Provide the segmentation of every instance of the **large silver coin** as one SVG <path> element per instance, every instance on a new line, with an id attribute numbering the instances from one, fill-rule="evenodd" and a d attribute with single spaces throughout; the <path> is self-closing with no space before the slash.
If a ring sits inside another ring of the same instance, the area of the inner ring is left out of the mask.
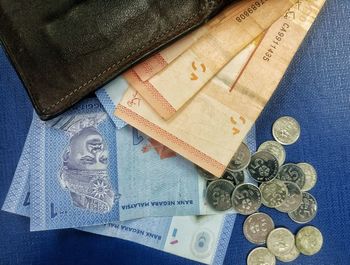
<path id="1" fill-rule="evenodd" d="M 266 141 L 259 146 L 258 151 L 266 151 L 270 153 L 276 157 L 278 161 L 280 166 L 281 166 L 284 164 L 286 156 L 286 153 L 284 147 L 279 143 L 275 141 Z"/>
<path id="2" fill-rule="evenodd" d="M 275 121 L 273 125 L 272 132 L 274 137 L 276 141 L 284 145 L 290 145 L 294 143 L 299 139 L 300 135 L 300 126 L 298 122 L 293 118 L 288 116 L 284 116 Z"/>
<path id="3" fill-rule="evenodd" d="M 297 223 L 301 223 L 302 224 L 306 223 L 310 221 L 316 216 L 317 212 L 317 202 L 315 198 L 310 194 L 306 192 L 302 192 L 302 202 L 298 208 L 296 210 L 289 213 L 288 214 L 291 219 Z"/>
<path id="4" fill-rule="evenodd" d="M 302 201 L 302 193 L 298 185 L 292 182 L 284 182 L 285 186 L 286 185 L 288 192 L 287 198 L 286 199 L 280 206 L 276 207 L 277 210 L 282 212 L 287 213 L 296 210 L 300 205 Z"/>
<path id="5" fill-rule="evenodd" d="M 249 253 L 247 260 L 247 265 L 275 265 L 276 263 L 276 259 L 275 257 L 267 248 L 263 247 L 259 247 L 254 249 Z"/>
<path id="6" fill-rule="evenodd" d="M 292 250 L 288 253 L 284 255 L 278 256 L 276 256 L 277 259 L 283 262 L 289 262 L 293 261 L 299 257 L 300 253 L 300 252 L 297 248 L 296 246 L 293 246 Z"/>
<path id="7" fill-rule="evenodd" d="M 221 178 L 232 182 L 235 186 L 239 185 L 243 183 L 245 178 L 244 171 L 235 172 L 225 171 L 222 177 Z"/>
<path id="8" fill-rule="evenodd" d="M 308 226 L 304 227 L 297 233 L 296 238 L 296 245 L 298 249 L 302 254 L 307 255 L 313 255 L 317 253 L 321 250 L 323 243 L 323 237 L 321 232 L 316 228 L 312 226 Z"/>
<path id="9" fill-rule="evenodd" d="M 278 172 L 279 166 L 279 164 L 277 158 L 273 155 L 266 151 L 261 151 L 257 152 L 252 156 L 250 164 L 248 166 L 248 170 L 251 177 L 255 180 L 259 182 L 265 182 L 270 181 L 275 178 Z"/>
<path id="10" fill-rule="evenodd" d="M 221 179 L 213 181 L 208 185 L 207 189 L 206 196 L 208 204 L 214 208 L 214 209 L 219 211 L 223 211 L 227 210 L 232 207 L 231 200 L 231 196 L 235 188 L 233 184 L 229 181 Z"/>
<path id="11" fill-rule="evenodd" d="M 209 172 L 202 168 L 197 165 L 196 166 L 195 165 L 196 169 L 200 176 L 207 180 L 217 180 L 218 178 Z"/>
<path id="12" fill-rule="evenodd" d="M 297 165 L 303 170 L 305 177 L 305 183 L 302 189 L 302 191 L 308 191 L 312 189 L 315 185 L 317 181 L 317 173 L 314 167 L 311 165 L 307 163 L 298 163 Z"/>
<path id="13" fill-rule="evenodd" d="M 295 240 L 294 236 L 288 229 L 284 228 L 277 228 L 270 232 L 268 236 L 267 241 L 267 247 L 271 252 L 273 254 L 276 256 L 282 256 L 290 252 L 293 248 L 295 244 Z"/>
<path id="14" fill-rule="evenodd" d="M 234 209 L 239 213 L 245 215 L 249 215 L 255 212 L 260 208 L 261 204 L 261 193 L 259 189 L 259 188 L 252 184 L 247 183 L 245 184 L 241 184 L 236 187 L 232 195 L 232 204 Z"/>
<path id="15" fill-rule="evenodd" d="M 268 215 L 264 213 L 258 212 L 260 213 L 255 213 L 247 217 L 244 223 L 243 228 L 243 232 L 247 240 L 254 244 L 262 244 L 266 243 L 266 240 L 268 235 L 274 228 L 274 223 L 271 217 Z"/>
<path id="16" fill-rule="evenodd" d="M 263 183 L 259 186 L 262 196 L 262 203 L 266 206 L 271 208 L 275 208 L 283 204 L 287 198 L 288 192 L 286 185 L 281 181 L 277 180 L 273 180 L 273 181 Z"/>
<path id="17" fill-rule="evenodd" d="M 305 176 L 303 170 L 298 166 L 295 164 L 289 163 L 280 167 L 278 174 L 276 178 L 281 180 L 284 181 L 289 181 L 297 184 L 301 190 L 304 187 L 305 183 Z"/>
<path id="18" fill-rule="evenodd" d="M 241 144 L 228 165 L 226 170 L 234 172 L 241 171 L 247 167 L 250 161 L 251 157 L 250 151 L 248 147 L 245 143 L 241 143 Z"/>

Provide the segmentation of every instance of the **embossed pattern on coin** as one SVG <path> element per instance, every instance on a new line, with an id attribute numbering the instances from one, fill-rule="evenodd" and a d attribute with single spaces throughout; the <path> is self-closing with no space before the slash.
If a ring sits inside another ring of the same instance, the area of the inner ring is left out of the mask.
<path id="1" fill-rule="evenodd" d="M 235 172 L 225 171 L 222 177 L 221 178 L 232 182 L 235 186 L 237 186 L 243 183 L 245 178 L 244 171 Z"/>
<path id="2" fill-rule="evenodd" d="M 280 167 L 278 174 L 276 178 L 283 181 L 289 181 L 297 184 L 301 190 L 304 187 L 305 183 L 305 177 L 304 173 L 300 167 L 295 164 L 289 163 Z"/>
<path id="3" fill-rule="evenodd" d="M 284 164 L 286 156 L 286 153 L 284 147 L 279 143 L 275 141 L 266 141 L 259 146 L 258 151 L 266 151 L 270 153 L 276 157 L 278 161 L 280 166 L 281 166 Z"/>
<path id="4" fill-rule="evenodd" d="M 232 195 L 232 204 L 234 209 L 239 213 L 244 215 L 248 215 L 253 213 L 255 212 L 260 208 L 261 204 L 261 193 L 258 187 L 254 186 L 256 185 L 245 183 L 247 184 L 241 184 L 236 187 Z"/>
<path id="5" fill-rule="evenodd" d="M 236 152 L 232 158 L 230 162 L 227 167 L 227 170 L 230 171 L 234 172 L 241 171 L 247 167 L 250 161 L 251 157 L 250 151 L 248 147 L 245 143 L 241 143 L 241 144 Z"/>
<path id="6" fill-rule="evenodd" d="M 244 223 L 243 228 L 243 232 L 247 240 L 254 244 L 262 244 L 266 243 L 266 240 L 268 235 L 274 228 L 274 223 L 271 217 L 268 215 L 264 213 L 258 212 L 260 213 L 255 213 L 247 217 Z"/>
<path id="7" fill-rule="evenodd" d="M 259 188 L 260 188 L 262 196 L 262 203 L 266 206 L 272 208 L 278 207 L 279 206 L 283 204 L 287 197 L 288 193 L 288 191 L 286 185 L 281 181 L 277 180 L 273 180 L 273 181 L 262 183 Z"/>
<path id="8" fill-rule="evenodd" d="M 308 163 L 298 163 L 297 165 L 301 168 L 304 173 L 305 177 L 305 183 L 302 189 L 302 191 L 308 191 L 312 189 L 315 185 L 317 181 L 317 173 L 314 167 Z"/>
<path id="9" fill-rule="evenodd" d="M 307 255 L 313 255 L 317 253 L 321 250 L 323 243 L 323 237 L 321 232 L 316 228 L 312 226 L 308 226 L 304 227 L 297 233 L 296 238 L 296 245 L 298 249 L 302 254 Z"/>
<path id="10" fill-rule="evenodd" d="M 275 178 L 278 172 L 279 166 L 279 164 L 277 158 L 273 155 L 268 152 L 264 151 L 260 151 L 258 152 L 257 152 L 252 156 L 250 164 L 248 166 L 248 170 L 251 177 L 255 180 L 259 182 L 265 182 L 270 181 Z"/>
<path id="11" fill-rule="evenodd" d="M 267 248 L 263 247 L 259 247 L 254 249 L 249 253 L 247 260 L 247 265 L 275 265 L 276 263 L 276 259 L 275 257 Z"/>
<path id="12" fill-rule="evenodd" d="M 233 192 L 234 188 L 234 185 L 229 181 L 221 179 L 213 181 L 208 185 L 206 195 L 208 204 L 212 206 L 215 210 L 222 211 L 228 210 L 232 206 L 231 201 L 231 196 Z"/>
<path id="13" fill-rule="evenodd" d="M 288 214 L 291 219 L 297 223 L 302 223 L 300 224 L 306 223 L 310 221 L 316 216 L 317 212 L 317 202 L 315 198 L 310 194 L 306 192 L 302 192 L 302 201 L 300 205 L 296 210 L 289 213 Z"/>
<path id="14" fill-rule="evenodd" d="M 299 139 L 300 135 L 300 126 L 298 122 L 293 118 L 288 116 L 284 116 L 276 120 L 273 126 L 272 130 L 273 136 L 277 142 L 278 142 L 284 145 L 290 145 L 294 143 Z"/>
<path id="15" fill-rule="evenodd" d="M 270 232 L 268 236 L 267 241 L 267 247 L 271 252 L 273 254 L 276 256 L 282 256 L 290 252 L 294 246 L 295 244 L 295 240 L 294 236 L 288 229 L 284 228 L 277 228 Z"/>
<path id="16" fill-rule="evenodd" d="M 277 210 L 282 212 L 287 213 L 296 210 L 300 205 L 302 201 L 302 193 L 298 185 L 292 182 L 284 182 L 285 186 L 286 185 L 288 192 L 287 198 L 286 199 L 280 206 L 276 207 Z"/>
<path id="17" fill-rule="evenodd" d="M 289 262 L 293 261 L 299 257 L 300 253 L 300 252 L 297 248 L 296 246 L 293 246 L 292 250 L 288 253 L 284 255 L 278 256 L 276 256 L 277 259 L 283 262 Z"/>
<path id="18" fill-rule="evenodd" d="M 196 166 L 195 165 L 196 169 L 200 176 L 207 180 L 217 180 L 218 178 L 209 172 L 202 168 L 197 165 Z"/>

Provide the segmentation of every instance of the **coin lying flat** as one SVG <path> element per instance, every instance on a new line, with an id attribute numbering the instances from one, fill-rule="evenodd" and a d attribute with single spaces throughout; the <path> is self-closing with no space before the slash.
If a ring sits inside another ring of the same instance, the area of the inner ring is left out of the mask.
<path id="1" fill-rule="evenodd" d="M 275 141 L 266 141 L 259 146 L 258 151 L 266 151 L 270 153 L 276 157 L 278 161 L 280 166 L 281 166 L 284 164 L 286 156 L 286 153 L 284 147 L 279 143 Z"/>
<path id="2" fill-rule="evenodd" d="M 208 185 L 206 195 L 207 200 L 208 204 L 214 208 L 214 209 L 219 211 L 223 211 L 227 210 L 232 207 L 231 200 L 231 196 L 235 188 L 233 184 L 229 181 L 221 179 L 220 179 L 213 181 Z"/>
<path id="3" fill-rule="evenodd" d="M 317 253 L 321 250 L 323 243 L 323 237 L 321 232 L 316 228 L 312 226 L 308 226 L 304 227 L 297 233 L 296 238 L 296 245 L 298 249 L 302 254 L 307 255 L 313 255 Z"/>
<path id="4" fill-rule="evenodd" d="M 276 120 L 273 126 L 272 130 L 273 136 L 277 142 L 278 142 L 284 145 L 290 145 L 294 143 L 299 139 L 300 135 L 300 126 L 298 122 L 293 118 L 288 116 L 284 116 Z"/>
<path id="5" fill-rule="evenodd" d="M 294 236 L 288 229 L 284 228 L 277 228 L 270 232 L 268 236 L 267 241 L 267 247 L 270 251 L 270 252 L 276 256 L 281 256 L 285 255 L 290 252 L 293 248 L 295 244 L 295 240 Z"/>
<path id="6" fill-rule="evenodd" d="M 207 180 L 217 180 L 218 178 L 209 172 L 202 168 L 197 165 L 196 164 L 196 169 L 200 176 Z"/>
<path id="7" fill-rule="evenodd" d="M 245 143 L 241 143 L 241 144 L 236 152 L 232 158 L 230 162 L 227 167 L 227 170 L 230 171 L 234 172 L 241 171 L 247 167 L 250 161 L 251 157 L 250 151 L 248 147 Z"/>
<path id="8" fill-rule="evenodd" d="M 310 194 L 306 192 L 302 192 L 302 201 L 300 205 L 296 210 L 289 213 L 288 214 L 291 219 L 297 223 L 302 223 L 300 224 L 306 223 L 310 221 L 316 216 L 317 212 L 317 202 L 315 198 Z"/>
<path id="9" fill-rule="evenodd" d="M 276 259 L 275 257 L 267 248 L 263 247 L 259 247 L 254 249 L 249 253 L 247 260 L 247 265 L 275 265 L 276 263 Z"/>
<path id="10" fill-rule="evenodd" d="M 311 165 L 307 163 L 298 163 L 297 165 L 301 168 L 304 173 L 305 177 L 305 183 L 303 187 L 302 186 L 302 191 L 308 191 L 312 189 L 315 185 L 317 181 L 317 173 L 314 167 Z"/>
<path id="11" fill-rule="evenodd" d="M 245 215 L 249 215 L 255 212 L 260 208 L 261 204 L 261 193 L 259 189 L 259 188 L 252 184 L 244 183 L 246 184 L 241 184 L 236 187 L 232 195 L 232 204 L 234 209 L 239 213 Z"/>
<path id="12" fill-rule="evenodd" d="M 236 186 L 240 184 L 244 183 L 245 176 L 243 171 L 233 172 L 229 171 L 225 171 L 222 177 L 220 178 L 230 181 Z"/>
<path id="13" fill-rule="evenodd" d="M 300 253 L 300 252 L 295 245 L 294 245 L 291 251 L 288 253 L 284 255 L 278 256 L 276 256 L 277 259 L 283 262 L 289 262 L 293 261 L 299 257 Z"/>
<path id="14" fill-rule="evenodd" d="M 266 206 L 272 208 L 278 207 L 279 206 L 283 204 L 286 199 L 288 195 L 288 191 L 286 185 L 281 181 L 277 180 L 273 180 L 273 181 L 263 183 L 259 186 L 262 196 L 262 203 Z"/>
<path id="15" fill-rule="evenodd" d="M 243 232 L 247 240 L 254 244 L 262 244 L 266 243 L 266 240 L 268 235 L 274 228 L 274 223 L 271 217 L 268 215 L 264 213 L 258 212 L 260 213 L 255 213 L 247 217 L 244 223 L 243 228 Z"/>
<path id="16" fill-rule="evenodd" d="M 248 170 L 251 177 L 255 180 L 259 182 L 265 182 L 270 181 L 275 178 L 278 172 L 279 166 L 279 164 L 277 158 L 273 155 L 266 151 L 261 151 L 254 153 L 248 166 Z"/>
<path id="17" fill-rule="evenodd" d="M 284 181 L 289 181 L 297 184 L 301 190 L 304 187 L 305 183 L 305 176 L 303 170 L 298 166 L 295 164 L 289 163 L 280 167 L 278 174 L 276 178 L 281 180 Z"/>
<path id="18" fill-rule="evenodd" d="M 286 199 L 280 206 L 276 207 L 277 210 L 283 212 L 287 213 L 295 210 L 299 207 L 302 201 L 302 193 L 298 185 L 292 182 L 284 182 L 285 186 L 286 185 L 288 192 L 287 198 Z"/>

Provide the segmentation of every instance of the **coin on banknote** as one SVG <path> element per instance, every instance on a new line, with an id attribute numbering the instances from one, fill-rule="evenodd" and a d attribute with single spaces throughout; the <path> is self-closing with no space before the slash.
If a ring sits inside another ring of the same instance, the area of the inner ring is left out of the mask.
<path id="1" fill-rule="evenodd" d="M 295 238 L 294 236 L 288 229 L 284 228 L 276 228 L 270 232 L 267 238 L 267 247 L 271 252 L 273 254 L 276 256 L 281 256 L 285 255 L 290 252 L 293 248 L 295 244 Z"/>
<path id="2" fill-rule="evenodd" d="M 284 164 L 286 156 L 286 153 L 284 147 L 279 143 L 275 141 L 266 141 L 259 146 L 258 151 L 266 151 L 270 153 L 276 157 L 278 161 L 280 166 L 281 166 Z"/>
<path id="3" fill-rule="evenodd" d="M 253 155 L 250 162 L 248 166 L 248 170 L 251 177 L 255 180 L 259 182 L 265 182 L 270 181 L 275 178 L 278 172 L 279 166 L 279 165 L 278 161 L 276 157 L 270 153 L 266 151 L 259 151 L 254 154 Z"/>
<path id="4" fill-rule="evenodd" d="M 244 171 L 233 172 L 229 171 L 226 170 L 221 178 L 226 180 L 230 181 L 236 186 L 240 184 L 244 183 L 245 175 L 244 176 Z"/>
<path id="5" fill-rule="evenodd" d="M 217 180 L 218 178 L 209 172 L 202 168 L 197 165 L 196 164 L 196 169 L 199 174 L 199 175 L 207 180 Z"/>
<path id="6" fill-rule="evenodd" d="M 280 167 L 278 174 L 276 178 L 283 181 L 289 181 L 297 184 L 301 190 L 304 187 L 305 183 L 305 175 L 302 169 L 298 166 L 295 164 L 289 163 Z"/>
<path id="7" fill-rule="evenodd" d="M 261 204 L 261 193 L 258 187 L 252 184 L 246 183 L 245 184 L 241 184 L 237 186 L 233 192 L 232 197 L 232 204 L 234 209 L 239 213 L 245 215 L 249 215 L 255 212 L 260 208 Z"/>
<path id="8" fill-rule="evenodd" d="M 273 126 L 272 132 L 274 137 L 276 141 L 284 145 L 290 145 L 294 143 L 299 139 L 300 135 L 300 126 L 298 122 L 293 118 L 288 116 L 284 116 L 276 120 Z"/>
<path id="9" fill-rule="evenodd" d="M 302 191 L 308 191 L 312 189 L 315 185 L 317 181 L 317 173 L 314 167 L 308 163 L 298 163 L 297 165 L 301 168 L 304 173 L 305 177 L 305 183 L 302 189 Z"/>
<path id="10" fill-rule="evenodd" d="M 222 211 L 228 210 L 232 206 L 231 201 L 231 196 L 235 187 L 234 186 L 231 182 L 226 180 L 220 179 L 212 181 L 209 185 L 208 184 L 206 195 L 207 200 L 208 204 L 212 206 L 215 210 Z"/>
<path id="11" fill-rule="evenodd" d="M 317 253 L 321 250 L 323 243 L 323 237 L 321 232 L 316 228 L 312 226 L 306 226 L 299 230 L 299 231 L 296 236 L 296 245 L 298 249 L 302 254 L 307 255 L 313 255 Z"/>
<path id="12" fill-rule="evenodd" d="M 266 243 L 266 240 L 268 235 L 274 228 L 274 223 L 271 217 L 268 215 L 264 213 L 258 212 L 260 213 L 255 213 L 247 217 L 244 223 L 243 228 L 243 232 L 247 240 L 254 244 L 262 244 Z"/>
<path id="13" fill-rule="evenodd" d="M 315 198 L 310 194 L 306 192 L 302 192 L 302 201 L 299 207 L 295 210 L 289 213 L 288 214 L 291 219 L 297 223 L 302 223 L 300 224 L 306 223 L 310 221 L 316 216 L 317 212 L 317 202 Z"/>
<path id="14" fill-rule="evenodd" d="M 260 185 L 260 189 L 262 196 L 262 203 L 266 206 L 272 208 L 278 207 L 284 203 L 287 197 L 288 193 L 288 191 L 286 186 L 283 181 L 277 180 L 276 179 L 269 182 L 265 182 Z"/>
<path id="15" fill-rule="evenodd" d="M 275 208 L 279 211 L 287 213 L 295 210 L 299 207 L 302 201 L 302 193 L 298 185 L 292 182 L 284 182 L 284 183 L 287 188 L 288 192 L 286 200 L 279 206 Z"/>
<path id="16" fill-rule="evenodd" d="M 247 260 L 247 265 L 275 265 L 276 263 L 276 259 L 275 257 L 267 248 L 263 247 L 259 247 L 254 249 L 249 253 Z"/>
<path id="17" fill-rule="evenodd" d="M 276 256 L 276 258 L 280 261 L 285 262 L 289 262 L 293 261 L 299 257 L 300 253 L 300 252 L 295 245 L 294 245 L 292 249 L 289 253 L 285 254 L 286 255 Z"/>
<path id="18" fill-rule="evenodd" d="M 251 157 L 250 151 L 248 147 L 245 143 L 241 143 L 238 149 L 232 158 L 230 162 L 227 167 L 227 170 L 230 171 L 234 172 L 241 171 L 247 167 L 250 161 Z"/>

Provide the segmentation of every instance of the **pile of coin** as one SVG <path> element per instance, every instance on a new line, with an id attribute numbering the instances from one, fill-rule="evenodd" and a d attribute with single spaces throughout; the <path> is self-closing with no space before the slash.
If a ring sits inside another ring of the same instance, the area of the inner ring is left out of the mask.
<path id="1" fill-rule="evenodd" d="M 275 256 L 282 261 L 290 261 L 298 257 L 300 252 L 307 255 L 307 253 L 315 254 L 322 247 L 322 235 L 316 228 L 308 226 L 300 230 L 296 237 L 286 228 L 274 228 L 273 219 L 264 213 L 257 213 L 262 204 L 266 206 L 287 214 L 295 222 L 303 224 L 310 222 L 317 214 L 317 201 L 308 191 L 314 187 L 317 181 L 317 173 L 313 166 L 308 163 L 285 163 L 286 157 L 286 152 L 283 145 L 290 145 L 296 142 L 300 136 L 300 127 L 298 122 L 292 117 L 285 116 L 280 118 L 273 124 L 272 133 L 276 141 L 267 141 L 260 145 L 257 151 L 252 156 L 248 147 L 243 142 L 235 154 L 222 177 L 218 179 L 200 168 L 201 175 L 208 180 L 207 191 L 207 203 L 217 211 L 225 211 L 233 208 L 238 214 L 249 215 L 244 224 L 244 234 L 249 241 L 256 244 L 267 244 L 267 248 L 260 247 L 253 250 L 248 257 L 248 264 L 275 264 Z M 249 176 L 251 183 L 246 183 L 245 175 Z M 316 240 L 310 244 L 309 240 Z M 252 183 L 260 183 L 258 185 Z"/>

